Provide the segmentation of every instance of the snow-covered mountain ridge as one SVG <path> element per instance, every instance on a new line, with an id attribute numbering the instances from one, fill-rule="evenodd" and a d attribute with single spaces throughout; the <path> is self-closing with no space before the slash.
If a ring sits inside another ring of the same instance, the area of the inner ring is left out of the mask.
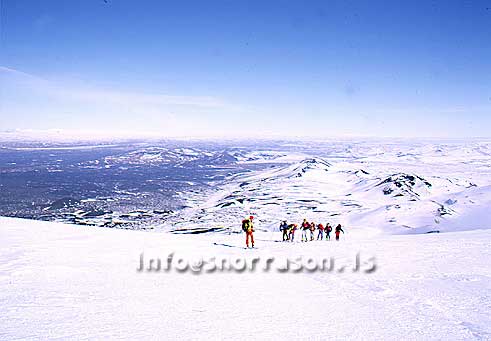
<path id="1" fill-rule="evenodd" d="M 465 148 L 461 158 L 456 157 L 457 150 L 450 146 L 412 148 L 412 153 L 389 151 L 382 156 L 372 150 L 363 157 L 341 159 L 329 157 L 308 156 L 301 160 L 285 164 L 278 163 L 265 170 L 236 175 L 229 178 L 220 186 L 206 193 L 194 193 L 187 197 L 189 207 L 169 219 L 163 227 L 173 226 L 173 230 L 186 229 L 192 225 L 205 228 L 218 227 L 232 231 L 238 231 L 241 218 L 250 214 L 256 215 L 258 219 L 257 226 L 266 230 L 275 230 L 281 219 L 299 223 L 306 217 L 309 221 L 337 223 L 359 230 L 369 230 L 387 233 L 418 233 L 487 228 L 491 228 L 491 216 L 484 208 L 491 206 L 491 157 L 484 151 L 489 147 L 481 145 L 471 149 Z M 466 219 L 470 212 L 479 212 L 479 219 Z M 406 159 L 410 153 L 412 160 L 408 163 Z"/>

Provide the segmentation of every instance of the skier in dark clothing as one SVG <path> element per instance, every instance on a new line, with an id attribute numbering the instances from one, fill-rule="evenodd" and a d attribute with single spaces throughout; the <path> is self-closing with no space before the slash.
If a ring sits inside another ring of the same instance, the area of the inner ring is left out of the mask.
<path id="1" fill-rule="evenodd" d="M 289 236 L 288 232 L 289 228 L 289 225 L 288 225 L 286 220 L 285 220 L 283 221 L 282 221 L 279 228 L 283 233 L 283 241 L 287 241 L 289 240 Z"/>
<path id="2" fill-rule="evenodd" d="M 332 228 L 330 224 L 328 223 L 327 223 L 325 228 L 326 240 L 330 240 L 330 233 L 332 232 Z"/>
<path id="3" fill-rule="evenodd" d="M 338 241 L 339 239 L 340 234 L 342 231 L 344 235 L 344 230 L 342 229 L 341 224 L 338 224 L 335 229 L 336 240 Z"/>

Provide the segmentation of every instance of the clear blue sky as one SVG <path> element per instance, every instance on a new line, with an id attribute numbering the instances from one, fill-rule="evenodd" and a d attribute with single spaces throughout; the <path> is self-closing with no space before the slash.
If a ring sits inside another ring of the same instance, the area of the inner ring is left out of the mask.
<path id="1" fill-rule="evenodd" d="M 56 1 L 1 0 L 0 91 L 0 129 L 69 129 L 144 132 L 152 132 L 164 135 L 280 135 L 335 136 L 339 135 L 453 137 L 491 136 L 491 1 L 186 1 L 86 0 Z"/>

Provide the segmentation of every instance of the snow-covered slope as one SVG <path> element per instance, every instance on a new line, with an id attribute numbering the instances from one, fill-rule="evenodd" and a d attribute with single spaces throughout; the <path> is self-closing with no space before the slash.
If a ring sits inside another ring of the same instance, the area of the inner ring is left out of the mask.
<path id="1" fill-rule="evenodd" d="M 291 158 L 289 163 L 273 163 L 271 168 L 230 177 L 223 185 L 206 192 L 189 193 L 186 198 L 188 209 L 179 212 L 162 226 L 168 229 L 208 228 L 219 228 L 239 230 L 242 217 L 252 214 L 258 217 L 258 228 L 274 230 L 283 218 L 296 223 L 307 217 L 308 221 L 340 223 L 359 232 L 408 233 L 441 232 L 482 228 L 491 228 L 491 211 L 487 210 L 491 203 L 491 159 L 488 143 L 463 143 L 456 146 L 452 144 L 414 145 L 369 145 L 353 146 L 344 152 L 335 145 L 320 157 L 313 150 L 312 155 L 301 160 Z M 467 219 L 477 213 L 479 219 Z"/>
<path id="2" fill-rule="evenodd" d="M 375 238 L 352 238 L 354 231 L 348 231 L 340 242 L 278 243 L 279 233 L 261 232 L 256 233 L 257 250 L 243 250 L 243 235 L 229 234 L 176 235 L 172 234 L 108 229 L 6 218 L 0 218 L 0 339 L 198 339 L 302 339 L 405 340 L 426 339 L 452 340 L 491 339 L 491 243 L 491 230 L 403 236 L 386 235 Z M 174 252 L 174 259 L 195 260 L 199 257 L 260 258 L 256 272 L 220 272 L 195 274 L 162 271 L 157 273 L 138 272 L 142 252 L 145 260 L 158 257 L 165 263 L 170 252 Z M 317 259 L 334 256 L 336 263 L 333 272 L 302 272 L 278 273 L 276 261 L 298 257 Z M 339 273 L 342 265 L 354 265 L 358 251 L 362 263 L 374 257 L 371 262 L 377 266 L 374 272 L 352 272 L 350 267 Z M 269 256 L 276 257 L 270 272 L 263 272 L 264 261 Z"/>

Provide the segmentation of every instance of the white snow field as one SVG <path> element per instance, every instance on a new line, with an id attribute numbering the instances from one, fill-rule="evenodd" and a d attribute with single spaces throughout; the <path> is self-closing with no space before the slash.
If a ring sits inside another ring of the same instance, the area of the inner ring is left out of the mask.
<path id="1" fill-rule="evenodd" d="M 347 229 L 340 241 L 317 241 L 306 243 L 275 242 L 281 239 L 279 232 L 256 232 L 256 249 L 244 249 L 244 234 L 211 233 L 198 235 L 106 229 L 0 217 L 0 340 L 29 339 L 319 339 L 394 340 L 436 339 L 441 340 L 491 340 L 491 230 L 482 230 L 408 235 L 370 234 L 368 230 Z M 169 253 L 174 252 L 173 260 L 216 256 L 234 259 L 261 257 L 257 270 L 242 273 L 222 271 L 196 273 L 173 270 L 156 272 L 138 271 L 142 251 L 145 259 L 160 257 L 165 264 Z M 263 271 L 263 260 L 270 256 L 282 259 L 299 257 L 318 259 L 331 256 L 337 261 L 333 271 L 279 273 L 277 263 L 273 263 L 269 272 Z M 359 251 L 361 267 L 357 273 L 352 268 Z M 342 264 L 348 265 L 344 272 L 338 272 Z M 376 264 L 375 272 L 367 273 Z"/>
<path id="2" fill-rule="evenodd" d="M 271 167 L 265 170 L 245 173 L 230 177 L 208 191 L 183 194 L 188 202 L 188 208 L 178 212 L 163 224 L 162 228 L 170 230 L 185 230 L 211 227 L 239 231 L 242 217 L 251 213 L 257 215 L 263 229 L 276 230 L 281 219 L 286 219 L 290 222 L 301 222 L 304 217 L 311 221 L 343 225 L 358 230 L 370 230 L 374 233 L 409 234 L 491 228 L 491 143 L 487 141 L 448 142 L 368 141 L 342 141 L 317 147 L 306 143 L 298 147 L 305 153 L 289 152 L 271 162 Z M 253 157 L 251 162 L 258 162 Z"/>

